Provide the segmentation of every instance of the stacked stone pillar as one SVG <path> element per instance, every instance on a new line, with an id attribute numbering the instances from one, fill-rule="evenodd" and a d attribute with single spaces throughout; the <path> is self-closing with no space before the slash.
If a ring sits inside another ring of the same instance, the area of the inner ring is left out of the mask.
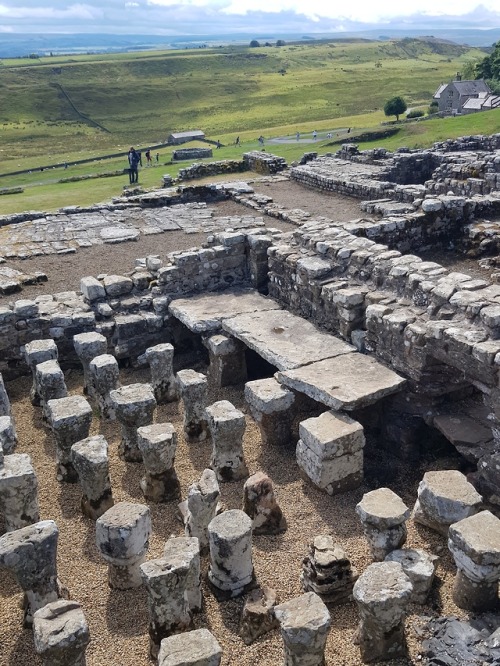
<path id="1" fill-rule="evenodd" d="M 58 528 L 54 521 L 49 520 L 39 522 L 3 535 L 0 539 L 0 567 L 8 569 L 14 573 L 20 586 L 25 594 L 25 626 L 31 626 L 34 613 L 45 605 L 58 599 L 60 586 L 57 577 L 57 556 Z"/>
<path id="2" fill-rule="evenodd" d="M 37 611 L 34 616 L 33 627 L 35 650 L 41 657 L 43 666 L 85 666 L 86 662 L 85 655 L 86 648 L 90 641 L 89 629 L 81 605 L 74 601 L 61 599 L 50 603 Z"/>
<path id="3" fill-rule="evenodd" d="M 150 653 L 151 659 L 157 659 L 159 651 L 161 640 L 171 635 L 188 629 L 191 623 L 191 619 L 187 599 L 187 581 L 190 569 L 187 559 L 175 553 L 170 553 L 170 557 L 151 560 L 142 564 L 140 568 L 143 582 L 148 595 Z"/>
<path id="4" fill-rule="evenodd" d="M 107 339 L 102 335 L 95 332 L 79 333 L 73 337 L 73 342 L 75 351 L 83 366 L 84 384 L 83 389 L 85 394 L 93 395 L 93 388 L 89 370 L 90 362 L 96 357 L 107 353 Z"/>
<path id="5" fill-rule="evenodd" d="M 83 439 L 72 446 L 71 450 L 72 462 L 77 474 L 83 492 L 81 507 L 83 515 L 95 520 L 105 513 L 114 504 L 109 473 L 108 445 L 106 440 L 101 434 Z"/>
<path id="6" fill-rule="evenodd" d="M 356 506 L 356 511 L 361 521 L 364 534 L 368 542 L 373 560 L 381 563 L 391 551 L 398 549 L 405 543 L 407 535 L 406 521 L 410 515 L 410 511 L 397 494 L 387 488 L 380 488 L 364 495 L 361 501 Z"/>
<path id="7" fill-rule="evenodd" d="M 178 400 L 178 388 L 173 369 L 174 348 L 171 344 L 165 343 L 151 347 L 146 350 L 146 358 L 151 370 L 151 382 L 157 403 L 164 404 Z"/>
<path id="8" fill-rule="evenodd" d="M 137 383 L 125 386 L 110 392 L 110 396 L 117 418 L 121 422 L 122 436 L 119 451 L 120 456 L 127 462 L 142 462 L 142 454 L 138 446 L 137 433 L 138 428 L 152 423 L 156 402 L 153 392 L 150 385 Z"/>
<path id="9" fill-rule="evenodd" d="M 182 399 L 184 412 L 184 433 L 188 441 L 204 441 L 207 437 L 207 422 L 205 413 L 205 409 L 207 404 L 208 384 L 206 376 L 193 370 L 180 370 L 177 374 L 178 385 Z"/>
<path id="10" fill-rule="evenodd" d="M 303 561 L 303 567 L 301 577 L 301 581 L 304 591 L 316 593 L 325 603 L 337 605 L 351 601 L 353 586 L 358 578 L 358 573 L 351 563 L 343 548 L 329 535 L 320 535 L 315 537 L 309 548 L 309 554 Z"/>
<path id="11" fill-rule="evenodd" d="M 48 401 L 67 397 L 68 393 L 64 378 L 64 375 L 57 360 L 49 360 L 44 362 L 37 364 L 35 368 L 35 375 L 36 393 L 39 397 L 43 418 L 48 421 L 49 420 Z"/>
<path id="12" fill-rule="evenodd" d="M 294 393 L 282 385 L 273 378 L 269 378 L 245 383 L 245 399 L 249 406 L 251 413 L 259 428 L 263 445 L 268 446 L 286 447 L 293 441 L 292 430 L 295 413 L 295 397 Z"/>
<path id="13" fill-rule="evenodd" d="M 47 406 L 49 422 L 53 432 L 56 446 L 57 472 L 58 480 L 70 483 L 76 482 L 78 478 L 71 456 L 71 447 L 76 443 L 88 437 L 92 419 L 92 408 L 85 398 L 81 396 L 69 396 L 60 399 L 50 400 Z"/>
<path id="14" fill-rule="evenodd" d="M 243 437 L 246 426 L 244 414 L 238 410 L 227 400 L 221 400 L 206 408 L 206 413 L 213 447 L 211 465 L 216 473 L 218 480 L 223 482 L 236 481 L 248 476 L 248 470 L 244 459 L 243 448 Z"/>
<path id="15" fill-rule="evenodd" d="M 407 652 L 404 628 L 405 613 L 412 594 L 412 583 L 398 562 L 379 562 L 371 565 L 366 569 L 355 584 L 353 590 L 353 595 L 358 607 L 360 619 L 357 635 L 355 641 L 360 647 L 363 663 L 377 662 L 392 659 L 405 658 Z"/>
<path id="16" fill-rule="evenodd" d="M 208 527 L 210 552 L 210 565 L 208 577 L 216 595 L 220 598 L 232 598 L 241 595 L 249 585 L 253 584 L 254 576 L 252 558 L 252 524 L 250 519 L 242 510 L 228 510 L 213 518 Z"/>
<path id="17" fill-rule="evenodd" d="M 30 457 L 26 454 L 12 454 L 4 457 L 0 446 L 0 511 L 4 517 L 6 532 L 17 530 L 39 521 L 38 488 L 38 483 L 35 471 L 32 466 Z"/>
<path id="18" fill-rule="evenodd" d="M 26 362 L 32 373 L 33 381 L 32 387 L 30 393 L 30 398 L 33 405 L 36 406 L 40 405 L 40 397 L 37 386 L 36 377 L 36 366 L 41 363 L 51 360 L 58 360 L 58 349 L 56 343 L 51 339 L 45 339 L 43 340 L 37 340 L 30 342 L 25 345 L 24 357 Z"/>
<path id="19" fill-rule="evenodd" d="M 331 619 L 329 611 L 319 596 L 311 591 L 275 607 L 274 611 L 279 624 L 285 652 L 284 666 L 324 666 L 324 656 L 326 642 L 331 625 Z"/>
<path id="20" fill-rule="evenodd" d="M 221 334 L 216 334 L 207 339 L 205 343 L 209 353 L 210 368 L 209 373 L 212 385 L 218 388 L 243 383 L 247 378 L 247 370 L 245 352 L 246 346 L 238 340 Z"/>
<path id="21" fill-rule="evenodd" d="M 177 443 L 177 436 L 173 425 L 169 423 L 158 423 L 152 425 L 140 427 L 137 432 L 138 447 L 142 455 L 145 470 L 145 474 L 140 483 L 142 492 L 147 500 L 154 502 L 166 502 L 180 497 L 180 484 L 174 466 Z"/>
<path id="22" fill-rule="evenodd" d="M 188 606 L 189 610 L 194 613 L 200 611 L 202 607 L 201 578 L 201 568 L 199 540 L 194 537 L 172 537 L 166 541 L 163 557 L 168 561 L 175 561 L 180 560 L 185 561 L 188 565 L 189 570 L 186 582 L 186 591 Z"/>
<path id="23" fill-rule="evenodd" d="M 297 444 L 296 452 L 297 462 L 301 471 L 315 486 L 331 495 L 347 491 L 358 487 L 363 479 L 363 452 L 365 441 L 363 426 L 344 414 L 328 411 L 319 416 L 302 421 L 299 426 L 299 432 L 300 438 Z"/>
<path id="24" fill-rule="evenodd" d="M 499 605 L 498 590 L 498 582 L 500 578 L 500 520 L 489 511 L 483 511 L 450 525 L 448 540 L 448 546 L 457 567 L 457 572 L 454 585 L 453 596 L 455 603 L 462 608 L 468 611 L 481 613 L 487 611 L 497 609 Z"/>
<path id="25" fill-rule="evenodd" d="M 92 394 L 97 404 L 101 417 L 110 420 L 115 420 L 115 412 L 112 401 L 110 397 L 110 392 L 119 388 L 119 368 L 118 363 L 115 357 L 109 354 L 102 354 L 92 359 L 89 365 L 89 384 L 92 388 Z"/>
<path id="26" fill-rule="evenodd" d="M 149 546 L 149 539 L 151 532 L 151 520 L 149 508 L 144 505 L 125 502 L 121 502 L 112 507 L 96 520 L 96 539 L 97 547 L 102 557 L 108 564 L 108 582 L 110 587 L 116 589 L 131 589 L 142 585 L 140 566 L 144 560 Z"/>
<path id="27" fill-rule="evenodd" d="M 187 505 L 185 516 L 185 532 L 187 536 L 196 537 L 199 541 L 200 552 L 204 554 L 208 552 L 209 548 L 208 527 L 210 523 L 216 516 L 220 494 L 219 486 L 217 480 L 216 475 L 211 469 L 205 469 L 199 481 L 191 485 L 188 492 Z"/>

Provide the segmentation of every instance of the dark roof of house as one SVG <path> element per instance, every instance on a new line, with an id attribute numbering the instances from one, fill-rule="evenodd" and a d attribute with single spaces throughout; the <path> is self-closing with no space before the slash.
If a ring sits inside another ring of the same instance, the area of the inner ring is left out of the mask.
<path id="1" fill-rule="evenodd" d="M 453 81 L 452 83 L 455 87 L 457 91 L 461 96 L 468 95 L 474 95 L 481 92 L 485 92 L 489 93 L 492 91 L 483 79 L 479 79 L 477 80 L 471 80 Z"/>

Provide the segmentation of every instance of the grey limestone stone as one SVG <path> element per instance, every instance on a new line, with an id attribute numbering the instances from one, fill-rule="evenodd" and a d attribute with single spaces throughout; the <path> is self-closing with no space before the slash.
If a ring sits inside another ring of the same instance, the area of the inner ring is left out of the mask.
<path id="1" fill-rule="evenodd" d="M 166 541 L 164 549 L 163 556 L 167 561 L 171 561 L 179 559 L 186 561 L 189 569 L 186 582 L 186 591 L 188 606 L 191 612 L 200 612 L 202 607 L 201 576 L 200 547 L 198 538 L 194 537 L 172 537 Z"/>
<path id="2" fill-rule="evenodd" d="M 119 453 L 124 460 L 131 462 L 142 462 L 142 455 L 137 442 L 137 428 L 152 424 L 156 402 L 151 385 L 135 383 L 110 391 L 110 398 L 117 417 L 122 427 L 122 438 Z"/>
<path id="3" fill-rule="evenodd" d="M 284 447 L 290 444 L 292 437 L 292 425 L 295 414 L 295 397 L 294 393 L 282 385 L 275 378 L 266 378 L 245 383 L 245 398 L 251 413 L 259 428 L 263 445 Z"/>
<path id="4" fill-rule="evenodd" d="M 324 654 L 326 642 L 331 625 L 330 613 L 320 597 L 313 592 L 308 592 L 275 607 L 275 615 L 279 623 L 285 653 L 284 666 L 322 666 L 324 662 Z"/>
<path id="5" fill-rule="evenodd" d="M 98 408 L 101 415 L 104 419 L 114 420 L 116 417 L 114 408 L 110 396 L 110 392 L 119 388 L 119 368 L 118 363 L 115 357 L 109 354 L 102 354 L 92 359 L 89 364 L 89 384 L 92 388 L 92 394 L 97 403 Z"/>
<path id="6" fill-rule="evenodd" d="M 8 454 L 12 453 L 16 446 L 17 442 L 17 437 L 15 427 L 11 416 L 0 416 L 0 444 L 3 450 L 4 454 Z"/>
<path id="7" fill-rule="evenodd" d="M 404 630 L 404 620 L 406 609 L 411 598 L 412 586 L 410 579 L 405 573 L 400 563 L 396 562 L 379 562 L 371 565 L 363 572 L 354 586 L 353 595 L 358 607 L 360 617 L 360 621 L 355 641 L 360 647 L 363 663 L 405 657 L 407 651 Z"/>
<path id="8" fill-rule="evenodd" d="M 64 378 L 64 375 L 57 360 L 49 360 L 36 365 L 35 372 L 36 391 L 40 399 L 40 405 L 42 408 L 43 417 L 47 420 L 49 419 L 48 404 L 49 400 L 57 399 L 66 397 L 68 393 Z"/>
<path id="9" fill-rule="evenodd" d="M 162 343 L 149 348 L 145 352 L 147 361 L 151 370 L 151 382 L 158 405 L 178 400 L 178 389 L 177 384 L 173 370 L 174 347 L 170 344 L 166 343 Z"/>
<path id="10" fill-rule="evenodd" d="M 92 418 L 92 408 L 86 399 L 81 396 L 69 396 L 62 398 L 49 400 L 47 405 L 48 419 L 53 432 L 56 446 L 57 472 L 58 480 L 72 483 L 77 481 L 77 476 L 71 457 L 71 447 L 76 443 L 88 437 Z"/>
<path id="11" fill-rule="evenodd" d="M 214 589 L 220 596 L 229 598 L 241 595 L 254 579 L 252 556 L 252 523 L 247 514 L 239 510 L 230 510 L 224 512 L 212 519 L 208 527 L 210 551 L 210 566 L 208 574 L 208 578 Z"/>
<path id="12" fill-rule="evenodd" d="M 410 580 L 413 588 L 411 598 L 412 603 L 423 604 L 426 602 L 429 593 L 434 579 L 436 566 L 436 562 L 439 558 L 436 555 L 428 553 L 420 549 L 412 549 L 406 548 L 393 551 L 386 556 L 385 561 L 391 561 L 398 562 L 402 565 L 403 570 Z"/>
<path id="13" fill-rule="evenodd" d="M 186 517 L 185 520 L 185 532 L 187 536 L 198 538 L 201 554 L 207 553 L 209 547 L 208 530 L 208 525 L 217 514 L 217 511 L 220 493 L 216 475 L 214 471 L 210 469 L 205 469 L 199 481 L 191 485 L 188 492 Z"/>
<path id="14" fill-rule="evenodd" d="M 114 505 L 109 472 L 108 443 L 102 435 L 96 435 L 82 440 L 72 445 L 71 450 L 72 461 L 78 477 L 83 493 L 81 503 L 82 513 L 94 521 Z"/>
<path id="15" fill-rule="evenodd" d="M 30 393 L 30 397 L 32 404 L 36 406 L 40 404 L 40 397 L 38 393 L 36 379 L 36 366 L 40 363 L 51 360 L 57 360 L 58 356 L 58 349 L 54 339 L 49 339 L 35 340 L 26 344 L 24 351 L 24 358 L 33 375 L 33 384 Z"/>
<path id="16" fill-rule="evenodd" d="M 0 537 L 0 567 L 8 569 L 14 573 L 20 586 L 24 590 L 26 602 L 24 622 L 26 626 L 31 625 L 34 613 L 47 604 L 57 600 L 60 596 L 60 587 L 57 577 L 57 547 L 59 531 L 55 522 L 51 520 L 47 520 L 10 532 Z"/>
<path id="17" fill-rule="evenodd" d="M 252 528 L 254 534 L 277 534 L 286 531 L 286 521 L 275 497 L 273 483 L 269 476 L 261 472 L 257 472 L 248 478 L 244 485 L 244 494 L 243 509 L 248 516 L 252 519 Z"/>
<path id="18" fill-rule="evenodd" d="M 96 357 L 107 353 L 107 341 L 104 336 L 96 332 L 79 333 L 73 337 L 73 342 L 76 353 L 82 363 L 84 378 L 84 392 L 92 396 L 93 388 L 90 378 L 89 367 L 91 361 Z"/>
<path id="19" fill-rule="evenodd" d="M 28 454 L 11 454 L 4 457 L 0 464 L 0 509 L 4 517 L 6 532 L 17 530 L 39 521 L 38 486 L 37 477 Z"/>
<path id="20" fill-rule="evenodd" d="M 205 410 L 207 404 L 208 388 L 208 382 L 206 376 L 191 369 L 178 371 L 177 377 L 183 404 L 184 412 L 184 432 L 187 439 L 191 441 L 203 441 L 207 438 L 208 432 L 208 427 Z"/>
<path id="21" fill-rule="evenodd" d="M 380 488 L 365 494 L 360 502 L 356 506 L 356 511 L 362 523 L 364 533 L 369 545 L 373 559 L 380 562 L 392 551 L 398 549 L 405 543 L 407 535 L 406 522 L 411 512 L 398 495 L 388 488 Z"/>
<path id="22" fill-rule="evenodd" d="M 169 423 L 158 423 L 138 428 L 137 433 L 137 439 L 138 447 L 141 452 L 146 474 L 142 479 L 140 485 L 146 499 L 155 502 L 166 502 L 180 497 L 180 486 L 174 466 L 175 455 L 177 446 L 177 436 L 173 425 Z"/>
<path id="23" fill-rule="evenodd" d="M 161 642 L 161 646 L 158 658 L 158 666 L 220 666 L 222 655 L 222 650 L 218 642 L 208 629 L 203 628 L 191 631 L 165 638 Z"/>
<path id="24" fill-rule="evenodd" d="M 483 499 L 462 473 L 456 470 L 427 471 L 418 487 L 418 498 L 413 510 L 413 519 L 417 522 L 433 529 L 446 536 L 450 525 L 474 514 L 480 510 Z"/>
<path id="25" fill-rule="evenodd" d="M 44 666 L 85 666 L 86 662 L 85 655 L 86 648 L 90 641 L 90 632 L 81 606 L 78 602 L 62 599 L 49 603 L 34 614 L 33 625 L 33 630 L 35 649 L 40 656 Z"/>
<path id="26" fill-rule="evenodd" d="M 149 546 L 149 538 L 151 534 L 151 518 L 149 508 L 145 505 L 126 502 L 121 502 L 116 504 L 96 520 L 96 544 L 101 555 L 108 564 L 108 580 L 110 588 L 123 589 L 129 589 L 142 586 L 140 566 L 144 560 Z"/>
<path id="27" fill-rule="evenodd" d="M 80 280 L 80 290 L 82 293 L 85 300 L 91 303 L 97 301 L 106 297 L 106 292 L 101 282 L 92 276 L 88 276 L 84 277 Z"/>
<path id="28" fill-rule="evenodd" d="M 244 458 L 243 449 L 243 437 L 246 426 L 244 414 L 238 410 L 227 400 L 221 400 L 206 408 L 207 419 L 213 447 L 211 465 L 216 473 L 219 481 L 235 481 L 244 478 L 249 474 Z"/>

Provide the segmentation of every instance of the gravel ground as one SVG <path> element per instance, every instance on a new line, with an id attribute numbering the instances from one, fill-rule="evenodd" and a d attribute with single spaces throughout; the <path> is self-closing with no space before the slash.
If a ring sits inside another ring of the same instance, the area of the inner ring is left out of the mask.
<path id="1" fill-rule="evenodd" d="M 58 560 L 60 580 L 69 588 L 72 598 L 82 603 L 90 628 L 92 640 L 87 652 L 87 666 L 145 666 L 151 663 L 148 657 L 147 610 L 144 590 L 112 591 L 107 586 L 107 565 L 99 558 L 94 541 L 95 525 L 80 514 L 80 493 L 78 485 L 59 484 L 55 479 L 55 458 L 52 437 L 42 423 L 39 408 L 33 408 L 29 400 L 30 379 L 21 378 L 8 385 L 19 438 L 18 451 L 30 454 L 38 476 L 41 519 L 55 519 L 60 529 Z M 248 415 L 244 449 L 250 474 L 263 469 L 274 481 L 278 500 L 284 511 L 289 527 L 285 534 L 273 537 L 257 536 L 253 538 L 253 558 L 258 581 L 277 590 L 279 600 L 284 601 L 302 593 L 299 580 L 302 560 L 314 535 L 330 532 L 343 545 L 360 573 L 370 564 L 368 551 L 354 507 L 369 486 L 334 497 L 329 497 L 300 480 L 293 450 L 262 448 L 258 428 Z M 135 243 L 98 247 L 62 257 L 41 257 L 29 261 L 29 267 L 45 271 L 50 279 L 44 285 L 25 288 L 19 297 L 28 298 L 41 294 L 78 288 L 81 276 L 103 272 L 122 273 L 131 270 L 137 257 L 151 253 L 163 255 L 174 249 L 185 249 L 201 243 L 205 235 L 187 235 L 182 232 L 170 232 L 160 236 L 144 237 Z M 283 662 L 282 642 L 276 630 L 247 648 L 237 634 L 243 599 L 218 603 L 203 580 L 204 611 L 195 618 L 195 627 L 209 627 L 223 646 L 223 665 L 255 666 L 277 666 Z M 425 548 L 440 555 L 437 579 L 427 606 L 411 607 L 407 622 L 410 659 L 388 662 L 389 666 L 417 663 L 419 646 L 414 629 L 420 624 L 422 615 L 449 614 L 465 615 L 452 603 L 451 592 L 455 569 L 443 537 L 409 522 L 407 546 Z M 22 595 L 13 577 L 0 572 L 0 665 L 16 666 L 37 665 L 41 663 L 34 653 L 31 631 L 22 629 Z M 292 183 L 284 182 L 271 185 L 256 184 L 256 190 L 270 195 L 288 208 L 305 208 L 314 214 L 344 220 L 360 217 L 357 201 L 306 190 Z M 120 433 L 116 423 L 102 423 L 94 417 L 91 434 L 103 433 L 109 442 L 110 470 L 115 501 L 143 501 L 139 486 L 142 465 L 123 463 L 117 455 Z M 172 421 L 179 435 L 176 468 L 185 498 L 189 484 L 199 478 L 210 459 L 210 444 L 187 445 L 182 436 L 182 414 L 178 404 L 157 409 L 155 422 Z M 326 666 L 360 666 L 359 649 L 351 643 L 357 624 L 357 613 L 354 603 L 332 608 L 332 629 L 327 641 Z M 175 517 L 176 503 L 151 505 L 153 529 L 148 558 L 160 557 L 166 538 L 183 533 Z M 400 494 L 410 507 L 415 502 L 417 485 L 424 471 L 422 467 L 391 472 L 391 488 Z M 225 508 L 241 508 L 243 483 L 229 483 L 220 487 Z M 243 385 L 211 395 L 211 400 L 225 398 L 244 410 Z M 230 201 L 216 206 L 219 215 L 247 214 L 249 210 Z M 148 380 L 147 371 L 122 370 L 122 384 Z M 66 377 L 70 393 L 81 393 L 82 374 L 72 369 Z M 294 226 L 270 219 L 268 225 L 288 230 Z M 204 561 L 204 575 L 209 564 Z"/>
<path id="2" fill-rule="evenodd" d="M 143 590 L 111 591 L 107 584 L 107 566 L 99 557 L 94 540 L 95 524 L 80 514 L 80 486 L 58 483 L 55 479 L 54 447 L 50 433 L 42 424 L 39 408 L 33 408 L 29 400 L 30 379 L 22 378 L 8 384 L 19 438 L 18 451 L 30 454 L 38 476 L 41 519 L 55 519 L 60 531 L 58 557 L 59 576 L 63 584 L 68 587 L 72 598 L 82 603 L 90 628 L 92 640 L 87 652 L 87 666 L 144 666 L 149 665 L 146 598 Z M 329 497 L 300 480 L 293 450 L 262 448 L 258 429 L 249 415 L 244 442 L 244 450 L 250 474 L 263 469 L 274 481 L 278 500 L 287 518 L 288 532 L 278 536 L 256 536 L 253 540 L 253 559 L 258 581 L 275 589 L 280 600 L 287 600 L 302 593 L 299 581 L 302 559 L 307 553 L 308 544 L 316 534 L 331 533 L 343 545 L 360 573 L 371 563 L 354 507 L 369 486 L 334 497 Z M 237 634 L 243 599 L 218 603 L 203 581 L 204 611 L 194 619 L 196 628 L 208 626 L 223 646 L 223 664 L 277 666 L 284 659 L 279 631 L 274 631 L 247 648 Z M 408 665 L 417 660 L 419 647 L 413 628 L 420 623 L 420 616 L 438 613 L 463 615 L 450 599 L 454 569 L 444 538 L 409 522 L 407 546 L 425 548 L 441 554 L 437 580 L 428 606 L 411 608 L 407 623 L 411 660 L 393 660 L 389 665 Z M 22 596 L 13 578 L 1 572 L 0 663 L 11 666 L 37 665 L 41 663 L 34 653 L 31 631 L 22 629 Z M 93 417 L 92 434 L 102 433 L 109 442 L 110 472 L 115 501 L 143 502 L 140 489 L 141 465 L 124 463 L 117 455 L 120 433 L 116 423 L 104 423 Z M 182 435 L 182 414 L 178 404 L 158 407 L 155 422 L 171 421 L 179 434 L 176 468 L 185 498 L 189 486 L 209 463 L 210 444 L 187 445 Z M 357 613 L 354 603 L 332 608 L 332 629 L 328 638 L 326 662 L 328 666 L 357 666 L 361 664 L 358 648 L 351 643 L 357 624 Z M 176 502 L 151 506 L 153 529 L 148 558 L 160 557 L 166 539 L 171 535 L 181 535 L 182 529 L 175 517 Z M 412 507 L 416 497 L 416 488 L 423 470 L 403 470 L 390 485 Z M 243 482 L 221 485 L 222 500 L 226 508 L 241 508 Z M 244 410 L 243 385 L 212 393 L 210 401 L 225 398 Z M 76 395 L 82 391 L 82 374 L 72 369 L 66 376 L 69 392 Z M 148 371 L 122 371 L 121 379 L 124 384 L 148 380 Z"/>

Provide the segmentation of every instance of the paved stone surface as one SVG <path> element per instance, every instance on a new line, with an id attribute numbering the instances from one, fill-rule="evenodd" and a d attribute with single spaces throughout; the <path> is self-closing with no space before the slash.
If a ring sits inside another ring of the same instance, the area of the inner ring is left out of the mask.
<path id="1" fill-rule="evenodd" d="M 336 410 L 354 410 L 374 403 L 386 396 L 401 390 L 406 380 L 384 366 L 372 358 L 359 353 L 351 353 L 320 361 L 303 367 L 283 372 L 278 372 L 276 376 L 280 382 L 291 388 L 307 395 L 313 399 L 326 405 Z"/>
<path id="2" fill-rule="evenodd" d="M 278 303 L 263 296 L 253 289 L 232 289 L 227 291 L 213 293 L 173 300 L 169 307 L 169 311 L 192 331 L 198 333 L 203 333 L 220 329 L 222 320 L 243 313 L 254 313 L 265 310 L 281 309 Z"/>
<path id="3" fill-rule="evenodd" d="M 280 370 L 289 370 L 324 359 L 336 357 L 354 352 L 355 348 L 333 336 L 318 330 L 313 324 L 298 316 L 286 311 L 275 311 L 269 310 L 240 315 L 223 321 L 223 329 L 239 339 L 270 363 Z"/>

